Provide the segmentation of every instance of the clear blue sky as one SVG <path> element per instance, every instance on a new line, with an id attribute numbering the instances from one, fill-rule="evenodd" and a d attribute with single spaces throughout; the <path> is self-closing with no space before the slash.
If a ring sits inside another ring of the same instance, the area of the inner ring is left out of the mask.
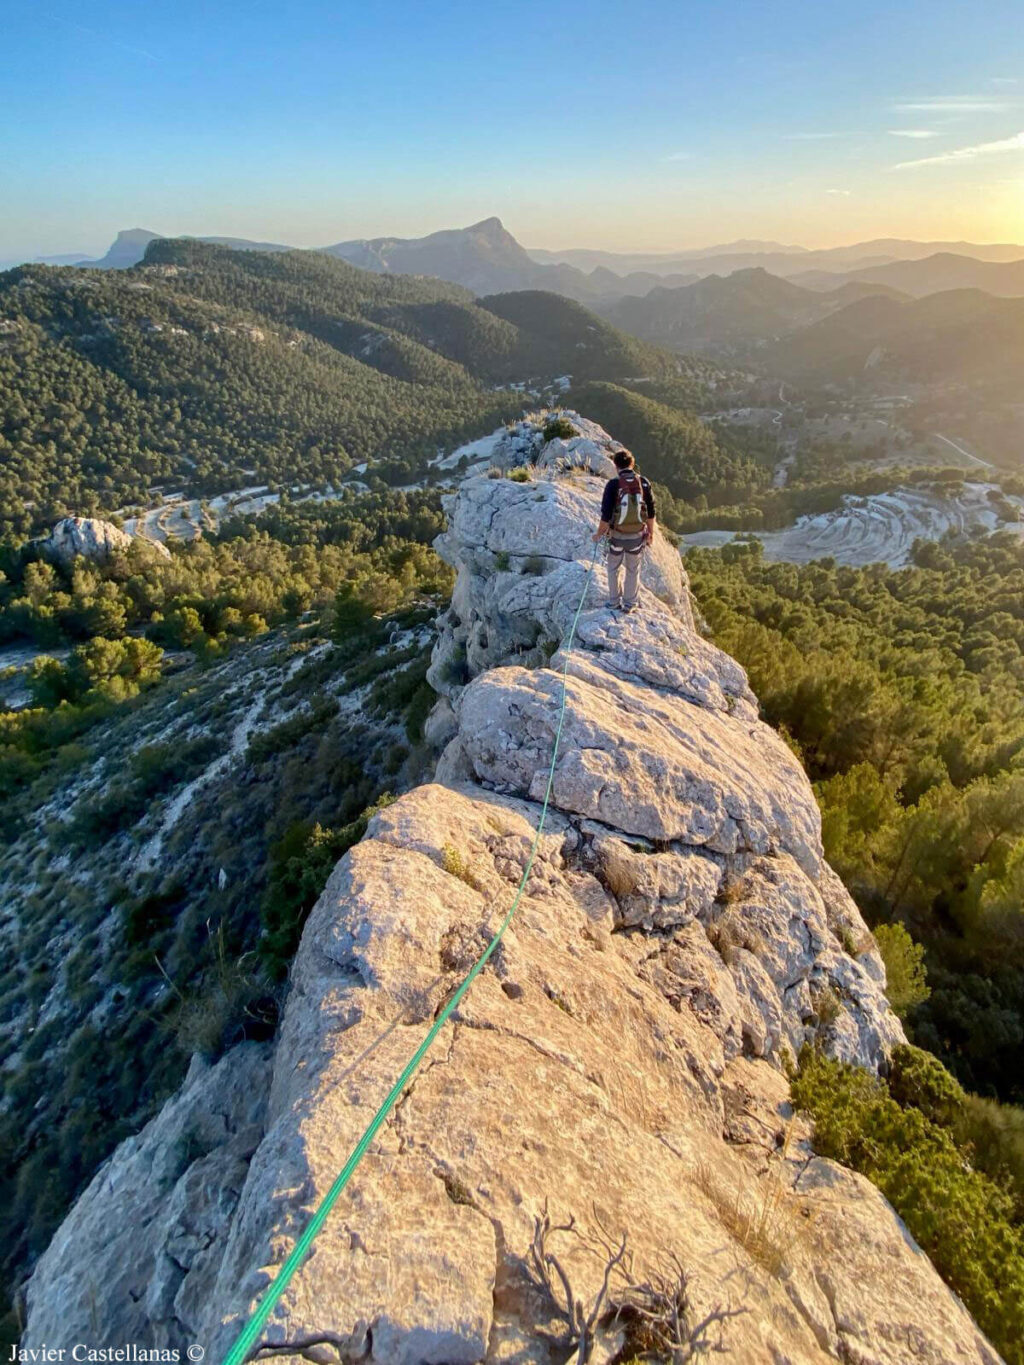
<path id="1" fill-rule="evenodd" d="M 901 4 L 623 0 L 351 2 L 174 0 L 0 0 L 3 111 L 0 140 L 0 257 L 105 249 L 118 227 L 144 226 L 163 233 L 227 234 L 313 246 L 383 232 L 412 235 L 497 214 L 526 245 L 661 249 L 755 236 L 823 246 L 880 235 L 1024 241 L 1024 18 L 1019 0 L 902 0 Z"/>

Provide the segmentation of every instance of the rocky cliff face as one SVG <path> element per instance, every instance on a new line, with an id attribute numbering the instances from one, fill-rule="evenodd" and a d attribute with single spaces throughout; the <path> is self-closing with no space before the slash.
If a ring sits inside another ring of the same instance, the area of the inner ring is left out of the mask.
<path id="1" fill-rule="evenodd" d="M 38 542 L 44 554 L 66 565 L 71 563 L 78 555 L 103 564 L 116 554 L 127 552 L 133 544 L 141 544 L 158 556 L 169 559 L 170 553 L 165 545 L 159 542 L 128 534 L 109 522 L 94 518 L 66 517 L 57 522 L 49 536 Z"/>
<path id="2" fill-rule="evenodd" d="M 551 1262 L 531 1255 L 546 1207 L 556 1225 L 544 1241 L 588 1315 L 621 1237 L 628 1255 L 608 1281 L 611 1301 L 625 1303 L 629 1284 L 687 1272 L 691 1324 L 718 1310 L 734 1313 L 709 1331 L 740 1362 L 993 1362 L 997 1359 L 882 1197 L 865 1180 L 813 1155 L 804 1125 L 790 1115 L 784 1063 L 806 1040 L 874 1069 L 903 1035 L 883 996 L 884 971 L 855 905 L 822 859 L 818 813 L 806 777 L 782 740 L 760 721 L 742 669 L 695 632 L 680 559 L 663 540 L 649 560 L 641 612 L 624 618 L 606 611 L 599 565 L 568 661 L 567 705 L 549 822 L 519 911 L 504 940 L 372 1146 L 265 1332 L 276 1353 L 322 1362 L 554 1365 L 570 1356 L 562 1287 Z M 41 1260 L 29 1287 L 26 1345 L 90 1339 L 204 1347 L 220 1358 L 429 1025 L 503 916 L 524 869 L 550 764 L 566 632 L 586 581 L 601 480 L 579 470 L 524 482 L 473 476 L 449 500 L 440 551 L 459 571 L 451 608 L 442 622 L 431 674 L 441 694 L 432 733 L 444 746 L 435 781 L 408 794 L 373 819 L 365 839 L 338 864 L 304 931 L 277 1046 L 242 1045 L 212 1066 L 196 1058 L 182 1091 L 100 1171 Z M 626 1360 L 638 1344 L 623 1339 L 624 1319 L 599 1331 L 591 1360 Z"/>

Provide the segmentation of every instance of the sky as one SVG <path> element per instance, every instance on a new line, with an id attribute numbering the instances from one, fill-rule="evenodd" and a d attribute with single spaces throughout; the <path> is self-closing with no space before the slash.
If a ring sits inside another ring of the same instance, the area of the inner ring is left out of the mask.
<path id="1" fill-rule="evenodd" d="M 1019 0 L 902 0 L 899 5 L 826 0 L 717 0 L 523 0 L 392 0 L 386 5 L 346 0 L 172 0 L 0 0 L 0 261 L 74 252 L 102 254 L 120 228 L 145 227 L 162 234 L 231 235 L 307 247 L 378 234 L 414 236 L 496 215 L 529 247 L 663 251 L 756 237 L 814 248 L 884 236 L 1024 242 L 1024 11 Z"/>

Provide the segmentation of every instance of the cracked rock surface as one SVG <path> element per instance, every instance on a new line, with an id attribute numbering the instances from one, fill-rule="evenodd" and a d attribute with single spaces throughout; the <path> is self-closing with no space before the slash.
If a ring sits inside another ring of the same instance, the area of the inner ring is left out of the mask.
<path id="1" fill-rule="evenodd" d="M 646 1279 L 674 1256 L 688 1271 L 695 1318 L 718 1308 L 744 1310 L 721 1324 L 721 1345 L 742 1365 L 843 1361 L 864 1365 L 996 1365 L 998 1359 L 881 1195 L 864 1179 L 813 1155 L 805 1125 L 790 1112 L 783 1058 L 815 1038 L 833 1054 L 877 1070 L 902 1033 L 883 996 L 884 971 L 855 905 L 822 859 L 817 811 L 806 776 L 779 737 L 761 722 L 741 668 L 695 633 L 682 565 L 663 541 L 646 572 L 641 612 L 623 620 L 602 609 L 603 584 L 593 583 L 568 665 L 568 701 L 549 817 L 515 920 L 378 1134 L 264 1332 L 281 1358 L 394 1365 L 562 1365 L 571 1355 L 564 1322 L 530 1268 L 534 1218 L 575 1219 L 582 1236 L 559 1234 L 551 1244 L 578 1297 L 590 1307 L 606 1269 L 593 1239 L 626 1234 L 635 1276 Z M 525 482 L 470 477 L 449 504 L 441 551 L 459 570 L 452 608 L 443 620 L 431 673 L 443 694 L 433 731 L 447 741 L 436 778 L 381 812 L 334 871 L 305 928 L 274 1050 L 242 1045 L 212 1067 L 196 1062 L 178 1095 L 98 1173 L 40 1262 L 30 1286 L 26 1346 L 89 1340 L 91 1315 L 110 1340 L 204 1345 L 209 1359 L 221 1358 L 430 1025 L 502 920 L 527 865 L 551 755 L 565 639 L 586 575 L 602 480 L 577 473 Z"/>

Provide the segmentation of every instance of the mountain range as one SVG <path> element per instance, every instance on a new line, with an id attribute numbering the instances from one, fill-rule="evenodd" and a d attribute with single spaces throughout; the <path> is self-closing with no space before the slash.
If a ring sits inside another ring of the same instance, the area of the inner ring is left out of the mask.
<path id="1" fill-rule="evenodd" d="M 446 384 L 439 368 L 457 366 L 457 387 L 571 373 L 575 382 L 618 379 L 665 370 L 648 346 L 742 360 L 796 380 L 831 382 L 865 374 L 865 368 L 931 383 L 959 382 L 1008 393 L 1024 355 L 1024 260 L 981 260 L 949 250 L 906 259 L 937 244 L 882 240 L 822 253 L 758 242 L 733 242 L 724 254 L 731 261 L 786 256 L 788 278 L 759 265 L 708 273 L 722 255 L 661 258 L 661 264 L 688 265 L 691 273 L 663 276 L 638 270 L 622 277 L 584 251 L 575 257 L 593 266 L 589 273 L 566 261 L 537 262 L 495 217 L 465 228 L 414 239 L 387 237 L 340 242 L 317 251 L 293 252 L 270 243 L 233 238 L 170 241 L 142 228 L 122 232 L 96 268 L 119 275 L 146 252 L 144 268 L 163 265 L 188 272 L 187 294 L 219 288 L 210 301 L 248 311 L 258 290 L 260 318 L 305 331 L 355 362 L 405 383 Z M 839 268 L 863 250 L 877 253 L 883 263 L 852 269 L 791 269 L 825 258 Z M 158 285 L 180 295 L 184 282 L 167 279 Z M 82 272 L 71 265 L 59 291 Z M 155 327 L 179 325 L 152 313 Z M 1012 247 L 977 248 L 1000 257 Z M 622 257 L 630 266 L 651 258 Z M 477 409 L 479 397 L 459 399 Z"/>
<path id="2" fill-rule="evenodd" d="M 916 297 L 953 289 L 979 289 L 996 296 L 1009 297 L 1024 297 L 1024 259 L 1002 261 L 978 259 L 970 255 L 944 251 L 920 259 L 891 262 L 864 267 L 838 275 L 824 271 L 801 272 L 790 277 L 795 283 L 814 289 L 833 289 L 838 282 L 889 286 Z"/>
<path id="3" fill-rule="evenodd" d="M 525 249 L 495 216 L 464 228 L 439 231 L 420 238 L 379 237 L 338 242 L 318 249 L 373 273 L 427 275 L 461 285 L 479 295 L 533 288 L 557 293 L 591 305 L 611 304 L 623 297 L 644 297 L 655 288 L 682 288 L 706 277 L 759 269 L 813 290 L 828 291 L 844 283 L 885 284 L 916 296 L 952 288 L 978 288 L 1005 296 L 1024 296 L 1024 245 L 920 242 L 899 239 L 879 239 L 837 248 L 809 250 L 773 242 L 744 241 L 673 253 L 616 253 L 575 249 L 559 252 Z M 72 256 L 54 257 L 42 263 L 87 265 L 101 269 L 124 269 L 138 263 L 157 234 L 147 229 L 122 230 L 105 255 L 93 261 Z M 284 251 L 287 245 L 222 236 L 198 238 L 205 243 L 253 252 Z"/>
<path id="4" fill-rule="evenodd" d="M 816 292 L 757 267 L 735 271 L 727 276 L 712 275 L 680 288 L 657 287 L 641 298 L 624 298 L 613 303 L 607 314 L 617 325 L 636 336 L 681 350 L 699 350 L 768 341 L 799 326 L 814 322 L 866 295 L 906 296 L 886 285 L 851 280 L 830 292 Z"/>
<path id="5" fill-rule="evenodd" d="M 1024 298 L 996 298 L 977 289 L 948 290 L 916 300 L 879 294 L 866 297 L 780 339 L 769 351 L 766 363 L 775 371 L 797 381 L 842 381 L 859 377 L 879 366 L 910 381 L 970 386 L 977 398 L 983 390 L 989 399 L 1009 401 L 1019 395 L 1019 376 L 1024 368 Z"/>
<path id="6" fill-rule="evenodd" d="M 706 274 L 759 266 L 783 276 L 798 274 L 815 267 L 832 273 L 918 259 L 941 253 L 969 256 L 981 261 L 1000 262 L 1015 261 L 1024 257 L 1024 244 L 979 244 L 967 242 L 921 242 L 908 239 L 883 238 L 833 248 L 811 249 L 772 242 L 743 240 L 727 244 L 666 253 L 620 253 L 583 249 L 556 251 L 530 249 L 529 254 L 536 261 L 549 264 L 566 263 L 581 269 L 593 269 L 600 266 L 620 274 L 632 271 L 645 271 L 661 275 L 690 271 Z"/>
<path id="7" fill-rule="evenodd" d="M 620 299 L 605 313 L 619 328 L 648 342 L 680 351 L 755 359 L 770 371 L 798 382 L 833 382 L 856 378 L 877 365 L 887 374 L 926 383 L 983 384 L 990 393 L 1009 397 L 1024 364 L 1024 297 L 1003 298 L 977 288 L 946 289 L 917 298 L 884 282 L 855 277 L 823 293 L 775 276 L 760 268 L 706 278 L 680 289 L 654 289 L 644 298 Z M 974 262 L 985 270 L 1012 270 L 1013 266 Z M 901 264 L 906 270 L 929 265 L 929 261 Z"/>
<path id="8" fill-rule="evenodd" d="M 440 231 L 418 239 L 387 237 L 343 241 L 317 250 L 374 273 L 430 276 L 458 284 L 480 295 L 514 290 L 535 289 L 558 293 L 584 303 L 630 294 L 642 295 L 657 284 L 686 284 L 697 278 L 700 272 L 627 272 L 624 276 L 599 266 L 588 274 L 570 265 L 537 263 L 495 216 L 466 228 Z M 94 259 L 78 256 L 50 258 L 39 263 L 88 266 L 99 269 L 126 269 L 141 262 L 150 243 L 161 235 L 141 227 L 121 231 L 103 257 Z M 254 252 L 279 252 L 294 249 L 284 244 L 220 236 L 194 238 L 204 244 Z"/>

